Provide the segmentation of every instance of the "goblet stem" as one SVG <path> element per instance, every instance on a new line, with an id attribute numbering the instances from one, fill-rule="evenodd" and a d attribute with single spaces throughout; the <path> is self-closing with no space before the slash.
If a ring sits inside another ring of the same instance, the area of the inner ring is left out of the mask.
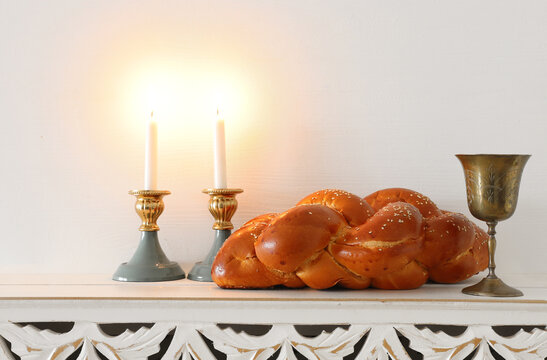
<path id="1" fill-rule="evenodd" d="M 462 292 L 469 295 L 486 296 L 514 297 L 524 295 L 520 290 L 511 287 L 504 283 L 501 279 L 496 276 L 495 271 L 496 266 L 494 258 L 497 242 L 495 236 L 496 233 L 495 228 L 498 222 L 495 220 L 493 221 L 487 221 L 489 238 L 488 242 L 489 260 L 488 270 L 489 268 L 489 274 L 478 283 L 474 285 L 462 289 Z"/>
<path id="2" fill-rule="evenodd" d="M 488 264 L 489 271 L 488 278 L 497 278 L 495 271 L 496 266 L 494 257 L 495 257 L 496 244 L 497 242 L 495 236 L 496 232 L 495 228 L 498 222 L 496 221 L 487 221 L 488 228 L 488 232 L 489 238 L 488 242 L 489 258 L 489 266 Z"/>

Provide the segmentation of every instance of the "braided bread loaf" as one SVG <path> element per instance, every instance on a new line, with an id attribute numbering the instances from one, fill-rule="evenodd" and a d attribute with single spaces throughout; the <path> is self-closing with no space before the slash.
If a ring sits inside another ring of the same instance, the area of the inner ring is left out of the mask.
<path id="1" fill-rule="evenodd" d="M 488 264 L 487 234 L 463 215 L 440 210 L 424 195 L 407 189 L 394 188 L 378 191 L 364 198 L 339 190 L 322 190 L 305 197 L 296 206 L 281 214 L 266 214 L 251 220 L 229 237 L 215 258 L 212 269 L 212 278 L 222 288 L 264 288 L 280 285 L 293 288 L 308 286 L 317 289 L 324 289 L 337 285 L 352 289 L 362 289 L 371 286 L 382 289 L 412 289 L 422 286 L 428 279 L 442 283 L 454 283 L 465 279 L 486 268 Z"/>

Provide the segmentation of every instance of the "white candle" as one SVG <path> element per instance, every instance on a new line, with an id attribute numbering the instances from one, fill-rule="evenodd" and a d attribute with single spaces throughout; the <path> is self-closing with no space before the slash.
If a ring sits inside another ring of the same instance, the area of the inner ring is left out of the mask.
<path id="1" fill-rule="evenodd" d="M 145 169 L 144 190 L 157 190 L 157 156 L 158 150 L 157 127 L 157 123 L 154 118 L 154 113 L 152 112 L 149 120 L 147 123 L 146 133 L 145 148 Z"/>
<path id="2" fill-rule="evenodd" d="M 225 138 L 225 132 L 224 121 L 219 114 L 218 108 L 217 110 L 217 117 L 215 130 L 214 143 L 214 188 L 220 189 L 227 188 L 226 171 L 226 161 Z"/>

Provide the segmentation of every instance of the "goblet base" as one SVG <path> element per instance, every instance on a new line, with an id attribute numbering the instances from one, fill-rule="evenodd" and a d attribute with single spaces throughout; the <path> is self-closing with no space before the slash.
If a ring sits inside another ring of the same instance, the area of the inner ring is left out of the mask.
<path id="1" fill-rule="evenodd" d="M 504 297 L 516 297 L 523 296 L 523 293 L 519 290 L 509 286 L 496 276 L 491 276 L 489 275 L 476 284 L 462 289 L 462 293 L 470 295 L 481 296 Z"/>

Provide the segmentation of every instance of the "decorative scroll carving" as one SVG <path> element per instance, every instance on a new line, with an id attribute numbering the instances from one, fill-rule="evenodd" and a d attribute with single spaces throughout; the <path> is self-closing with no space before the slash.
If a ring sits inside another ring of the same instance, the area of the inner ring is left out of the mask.
<path id="1" fill-rule="evenodd" d="M 399 339 L 394 327 L 389 325 L 379 325 L 372 328 L 363 347 L 356 358 L 358 360 L 387 360 L 391 359 L 402 360 L 411 360 L 411 359 L 402 345 Z"/>
<path id="2" fill-rule="evenodd" d="M 162 360 L 190 360 L 195 359 L 200 360 L 213 359 L 215 358 L 201 337 L 198 331 L 205 331 L 208 329 L 216 328 L 216 324 L 210 324 L 206 325 L 202 324 L 190 324 L 180 323 L 176 325 L 176 329 L 170 345 L 163 357 Z"/>
<path id="3" fill-rule="evenodd" d="M 222 330 L 217 327 L 204 329 L 202 333 L 214 342 L 214 347 L 227 355 L 227 359 L 250 360 L 267 360 L 279 349 L 278 359 L 297 360 L 293 348 L 309 359 L 340 359 L 345 356 L 353 353 L 354 346 L 369 330 L 370 326 L 355 325 L 346 330 L 337 327 L 331 334 L 324 332 L 313 338 L 308 338 L 299 334 L 292 325 L 273 325 L 270 331 L 262 336 L 252 336 L 243 332 L 237 333 L 230 328 Z"/>
<path id="4" fill-rule="evenodd" d="M 274 354 L 278 360 L 298 360 L 297 353 L 314 360 L 330 360 L 348 358 L 359 360 L 410 360 L 410 349 L 422 354 L 424 359 L 433 360 L 449 359 L 464 360 L 474 353 L 473 360 L 485 359 L 494 360 L 500 356 L 505 359 L 533 359 L 542 360 L 547 358 L 547 331 L 538 327 L 528 332 L 521 330 L 512 336 L 505 337 L 498 334 L 489 326 L 470 326 L 460 335 L 452 336 L 442 332 L 434 332 L 428 328 L 420 329 L 412 325 L 354 325 L 336 328 L 330 333 L 324 331 L 313 338 L 300 335 L 293 325 L 273 325 L 265 335 L 256 336 L 211 324 L 167 322 L 159 322 L 149 328 L 143 326 L 134 332 L 127 330 L 117 336 L 106 335 L 95 322 L 77 322 L 71 330 L 65 333 L 57 333 L 50 330 L 41 330 L 31 325 L 24 326 L 14 323 L 0 323 L 0 360 L 14 360 L 18 356 L 23 360 L 64 360 L 79 350 L 78 360 L 99 360 L 99 352 L 109 360 L 144 360 L 155 354 L 165 360 L 214 360 L 213 350 L 225 354 L 227 360 L 267 360 Z M 163 343 L 161 352 L 160 345 L 168 336 L 172 338 L 169 344 Z M 211 340 L 214 350 L 210 349 L 204 338 Z"/>
<path id="5" fill-rule="evenodd" d="M 521 331 L 510 337 L 503 337 L 499 335 L 489 326 L 470 326 L 463 334 L 453 337 L 441 332 L 436 333 L 426 328 L 419 331 L 415 326 L 404 326 L 397 328 L 404 336 L 410 340 L 410 347 L 423 354 L 424 358 L 433 360 L 450 359 L 464 359 L 477 350 L 473 359 L 483 359 L 494 360 L 490 347 L 505 359 L 531 359 L 544 360 L 547 356 L 547 331 L 535 328 L 530 332 Z"/>
<path id="6" fill-rule="evenodd" d="M 5 340 L 1 337 L 0 338 L 0 359 L 13 360 L 14 360 L 14 358 L 6 344 Z"/>
<path id="7" fill-rule="evenodd" d="M 0 335 L 12 343 L 12 351 L 24 360 L 34 360 L 51 359 L 60 360 L 65 359 L 81 347 L 78 360 L 100 360 L 95 350 L 97 350 L 106 357 L 113 360 L 128 359 L 146 359 L 151 355 L 156 354 L 160 349 L 159 345 L 171 330 L 176 328 L 174 338 L 164 358 L 169 359 L 190 359 L 189 354 L 192 353 L 197 358 L 213 358 L 207 347 L 199 346 L 198 341 L 203 342 L 196 330 L 195 323 L 192 327 L 183 324 L 165 323 L 157 323 L 150 329 L 142 327 L 136 332 L 126 331 L 118 336 L 112 337 L 103 333 L 96 323 L 81 322 L 75 324 L 72 330 L 64 334 L 60 334 L 47 330 L 39 330 L 32 325 L 22 326 L 10 323 L 0 325 Z M 194 352 L 192 348 L 200 349 L 201 353 Z M 189 345 L 189 340 L 193 341 L 193 347 Z"/>

